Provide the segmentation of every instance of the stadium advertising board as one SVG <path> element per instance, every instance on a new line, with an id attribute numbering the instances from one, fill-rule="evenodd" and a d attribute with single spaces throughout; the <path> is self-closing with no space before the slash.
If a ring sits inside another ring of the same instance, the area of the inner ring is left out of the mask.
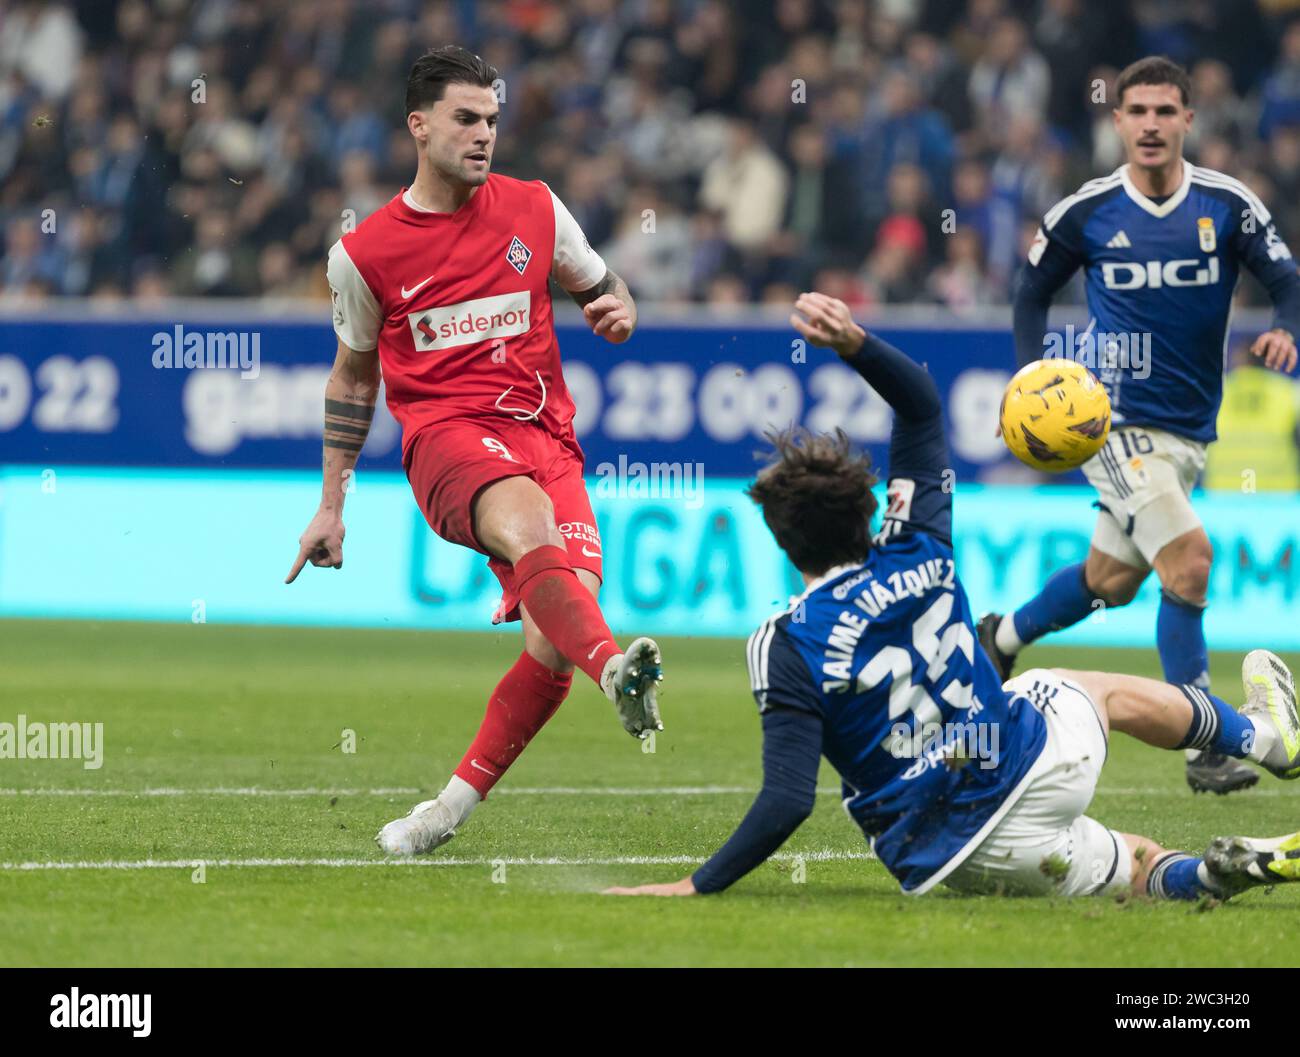
<path id="1" fill-rule="evenodd" d="M 360 474 L 345 511 L 348 533 L 342 571 L 309 569 L 292 585 L 283 584 L 305 516 L 315 507 L 320 483 L 310 472 L 130 470 L 9 466 L 0 475 L 0 615 L 206 623 L 320 624 L 467 630 L 486 629 L 500 594 L 483 557 L 440 541 L 426 526 L 400 473 Z M 603 543 L 606 580 L 601 606 L 616 631 L 743 636 L 803 588 L 797 575 L 780 554 L 738 479 L 689 480 L 629 464 L 624 477 L 588 480 Z M 1300 501 L 1295 496 L 1206 494 L 1196 501 L 1216 549 L 1206 627 L 1214 648 L 1300 649 L 1300 575 L 1294 558 L 1300 526 Z M 1032 595 L 1048 573 L 1085 556 L 1094 516 L 1087 488 L 958 485 L 955 499 L 957 564 L 977 612 Z M 1060 637 L 1064 643 L 1149 646 L 1158 597 L 1154 577 L 1130 607 L 1097 613 Z"/>
<path id="2" fill-rule="evenodd" d="M 187 314 L 183 323 L 155 318 L 0 319 L 0 442 L 6 464 L 297 469 L 319 466 L 323 392 L 336 344 L 326 318 L 278 320 L 230 313 L 218 319 L 209 304 Z M 891 419 L 888 406 L 831 354 L 806 345 L 786 324 L 773 318 L 763 322 L 657 324 L 647 320 L 629 346 L 613 349 L 581 326 L 558 326 L 567 382 L 577 405 L 575 429 L 587 455 L 589 473 L 600 463 L 658 462 L 702 464 L 711 477 L 752 475 L 762 435 L 770 427 L 798 421 L 819 432 L 839 426 L 885 459 Z M 1014 360 L 1008 331 L 975 329 L 882 329 L 883 335 L 928 365 L 944 394 L 957 479 L 974 480 L 1017 466 L 990 427 Z M 399 469 L 400 429 L 381 402 L 360 468 Z"/>

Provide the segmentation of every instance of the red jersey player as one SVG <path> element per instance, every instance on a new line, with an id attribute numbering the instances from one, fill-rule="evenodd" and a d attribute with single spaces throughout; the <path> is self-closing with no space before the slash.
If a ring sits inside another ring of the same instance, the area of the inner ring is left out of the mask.
<path id="1" fill-rule="evenodd" d="M 328 267 L 338 352 L 326 389 L 322 499 L 286 583 L 306 565 L 342 568 L 344 486 L 368 432 L 382 374 L 389 407 L 403 429 L 403 463 L 417 501 L 431 527 L 443 538 L 486 554 L 504 594 L 493 622 L 523 620 L 524 651 L 493 692 L 477 735 L 442 793 L 382 828 L 376 840 L 390 854 L 420 854 L 446 842 L 556 710 L 569 692 L 574 664 L 592 678 L 613 702 L 626 730 L 640 738 L 661 727 L 656 698 L 661 675 L 659 647 L 645 637 L 620 650 L 596 603 L 601 577 L 601 543 L 582 477 L 583 457 L 572 427 L 574 406 L 563 380 L 547 282 L 552 277 L 579 303 L 593 332 L 616 344 L 628 340 L 636 326 L 636 308 L 625 283 L 591 249 L 574 219 L 546 185 L 489 174 L 498 112 L 495 69 L 465 50 L 450 45 L 425 54 L 412 67 L 406 94 L 407 125 L 418 146 L 416 181 L 332 247 Z"/>

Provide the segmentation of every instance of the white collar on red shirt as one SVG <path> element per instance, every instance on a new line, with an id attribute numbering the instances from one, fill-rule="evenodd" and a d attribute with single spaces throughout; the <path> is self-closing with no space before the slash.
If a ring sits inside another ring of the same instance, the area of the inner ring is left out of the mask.
<path id="1" fill-rule="evenodd" d="M 435 213 L 438 211 L 430 209 L 419 204 L 414 198 L 409 188 L 403 191 L 402 201 L 410 208 L 415 211 L 423 213 Z"/>

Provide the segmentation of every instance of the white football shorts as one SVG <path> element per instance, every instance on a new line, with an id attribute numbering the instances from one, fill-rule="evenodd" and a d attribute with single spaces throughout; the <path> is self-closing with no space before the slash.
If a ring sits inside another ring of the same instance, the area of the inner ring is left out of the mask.
<path id="1" fill-rule="evenodd" d="M 1206 445 L 1156 428 L 1119 426 L 1112 430 L 1103 448 L 1081 468 L 1098 493 L 1101 506 L 1091 546 L 1131 566 L 1148 570 L 1161 549 L 1173 540 L 1202 525 L 1188 498 L 1206 463 Z"/>
<path id="2" fill-rule="evenodd" d="M 1085 815 L 1095 790 L 1107 753 L 1107 739 L 1095 705 L 1082 687 L 1045 669 L 1032 669 L 1006 682 L 1003 688 L 1026 698 L 1043 714 L 1047 729 L 1045 745 L 1030 774 L 1028 787 L 973 852 L 942 883 L 966 894 L 1051 895 L 1067 897 L 1128 892 L 1132 874 L 1131 854 L 1121 835 Z"/>

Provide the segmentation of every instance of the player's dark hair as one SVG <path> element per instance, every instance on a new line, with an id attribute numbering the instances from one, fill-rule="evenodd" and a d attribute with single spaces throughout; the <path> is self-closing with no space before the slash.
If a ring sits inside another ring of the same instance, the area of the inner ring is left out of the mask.
<path id="1" fill-rule="evenodd" d="M 799 426 L 766 434 L 776 452 L 745 493 L 760 506 L 765 521 L 779 545 L 799 571 L 816 575 L 840 564 L 863 561 L 870 548 L 870 523 L 878 504 L 871 489 L 877 481 L 866 455 L 856 450 L 841 428 L 829 435 L 816 435 Z"/>
<path id="2" fill-rule="evenodd" d="M 409 74 L 405 100 L 406 113 L 425 109 L 443 98 L 447 84 L 457 83 L 490 89 L 498 78 L 498 71 L 478 55 L 456 45 L 447 45 L 427 52 L 415 61 Z"/>
<path id="3" fill-rule="evenodd" d="M 1187 71 L 1179 64 L 1164 56 L 1149 56 L 1136 61 L 1128 66 L 1119 74 L 1115 83 L 1116 107 L 1122 106 L 1125 91 L 1130 87 L 1137 85 L 1173 85 L 1179 90 L 1183 107 L 1189 106 L 1190 100 L 1190 81 Z"/>

